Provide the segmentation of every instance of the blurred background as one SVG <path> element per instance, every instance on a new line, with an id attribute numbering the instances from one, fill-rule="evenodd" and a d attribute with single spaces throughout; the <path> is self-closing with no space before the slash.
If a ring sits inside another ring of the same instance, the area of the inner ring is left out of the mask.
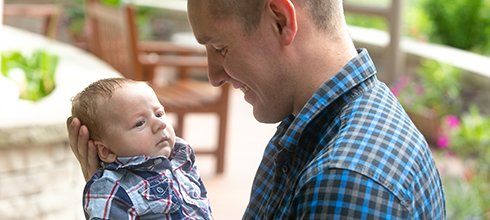
<path id="1" fill-rule="evenodd" d="M 3 17 L 0 32 L 0 50 L 2 54 L 0 81 L 0 214 L 0 219 L 84 219 L 81 204 L 84 182 L 78 163 L 69 148 L 65 123 L 66 118 L 70 116 L 70 98 L 92 82 L 105 77 L 127 77 L 151 82 L 161 101 L 170 110 L 170 117 L 180 135 L 196 148 L 198 165 L 211 202 L 214 216 L 217 220 L 240 219 L 246 207 L 254 175 L 268 140 L 275 132 L 276 124 L 260 124 L 253 118 L 251 106 L 245 102 L 240 91 L 229 88 L 208 88 L 204 49 L 195 42 L 187 20 L 186 0 L 2 0 Z M 356 47 L 367 48 L 378 69 L 378 78 L 387 84 L 398 98 L 411 118 L 426 138 L 431 148 L 443 180 L 446 197 L 448 219 L 490 219 L 490 68 L 490 0 L 344 0 L 344 7 L 350 32 Z"/>

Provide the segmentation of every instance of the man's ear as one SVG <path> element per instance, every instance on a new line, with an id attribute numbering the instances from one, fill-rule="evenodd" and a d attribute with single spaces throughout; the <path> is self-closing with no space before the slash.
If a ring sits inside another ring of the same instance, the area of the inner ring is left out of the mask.
<path id="1" fill-rule="evenodd" d="M 112 163 L 115 161 L 116 157 L 115 153 L 109 149 L 109 148 L 104 142 L 100 141 L 94 141 L 95 147 L 96 145 L 98 155 L 100 159 L 104 162 L 108 163 Z"/>
<path id="2" fill-rule="evenodd" d="M 293 40 L 297 32 L 297 25 L 296 10 L 293 4 L 290 0 L 269 0 L 267 7 L 275 23 L 275 29 L 280 41 L 284 45 L 289 45 Z"/>

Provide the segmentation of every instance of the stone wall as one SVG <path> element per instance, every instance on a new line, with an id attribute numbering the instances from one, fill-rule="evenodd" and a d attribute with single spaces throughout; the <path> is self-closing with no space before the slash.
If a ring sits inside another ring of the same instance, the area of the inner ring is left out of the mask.
<path id="1" fill-rule="evenodd" d="M 4 25 L 2 36 L 5 42 L 10 42 L 2 49 L 29 52 L 39 48 L 43 48 L 59 57 L 56 73 L 56 89 L 49 95 L 36 102 L 32 102 L 24 100 L 5 100 L 0 103 L 0 220 L 49 220 L 71 220 L 84 219 L 82 204 L 83 189 L 85 182 L 77 161 L 73 155 L 69 146 L 65 121 L 71 114 L 71 104 L 70 99 L 89 84 L 101 78 L 114 77 L 120 77 L 120 74 L 107 64 L 96 57 L 75 47 L 55 41 L 51 41 L 39 35 Z"/>
<path id="2" fill-rule="evenodd" d="M 67 132 L 64 124 L 56 124 L 43 126 L 0 129 L 0 220 L 49 219 L 75 219 L 84 219 L 81 205 L 84 182 L 78 163 L 72 153 L 68 143 Z"/>

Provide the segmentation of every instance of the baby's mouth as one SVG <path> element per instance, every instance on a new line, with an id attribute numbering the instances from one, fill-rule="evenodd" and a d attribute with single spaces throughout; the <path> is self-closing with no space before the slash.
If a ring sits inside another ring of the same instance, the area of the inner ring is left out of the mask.
<path id="1" fill-rule="evenodd" d="M 249 87 L 245 85 L 245 86 L 238 88 L 245 94 L 250 91 L 250 87 Z"/>
<path id="2" fill-rule="evenodd" d="M 158 145 L 165 142 L 165 141 L 169 140 L 169 137 L 166 135 L 165 134 L 162 138 L 156 145 Z"/>

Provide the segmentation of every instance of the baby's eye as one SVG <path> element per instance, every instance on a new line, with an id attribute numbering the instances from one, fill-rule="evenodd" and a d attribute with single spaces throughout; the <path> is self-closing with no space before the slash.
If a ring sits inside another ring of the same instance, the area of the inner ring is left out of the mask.
<path id="1" fill-rule="evenodd" d="M 138 123 L 134 126 L 136 127 L 140 127 L 144 125 L 144 121 L 141 121 L 137 122 Z"/>
<path id="2" fill-rule="evenodd" d="M 156 113 L 156 115 L 155 116 L 159 118 L 163 116 L 163 113 Z"/>

